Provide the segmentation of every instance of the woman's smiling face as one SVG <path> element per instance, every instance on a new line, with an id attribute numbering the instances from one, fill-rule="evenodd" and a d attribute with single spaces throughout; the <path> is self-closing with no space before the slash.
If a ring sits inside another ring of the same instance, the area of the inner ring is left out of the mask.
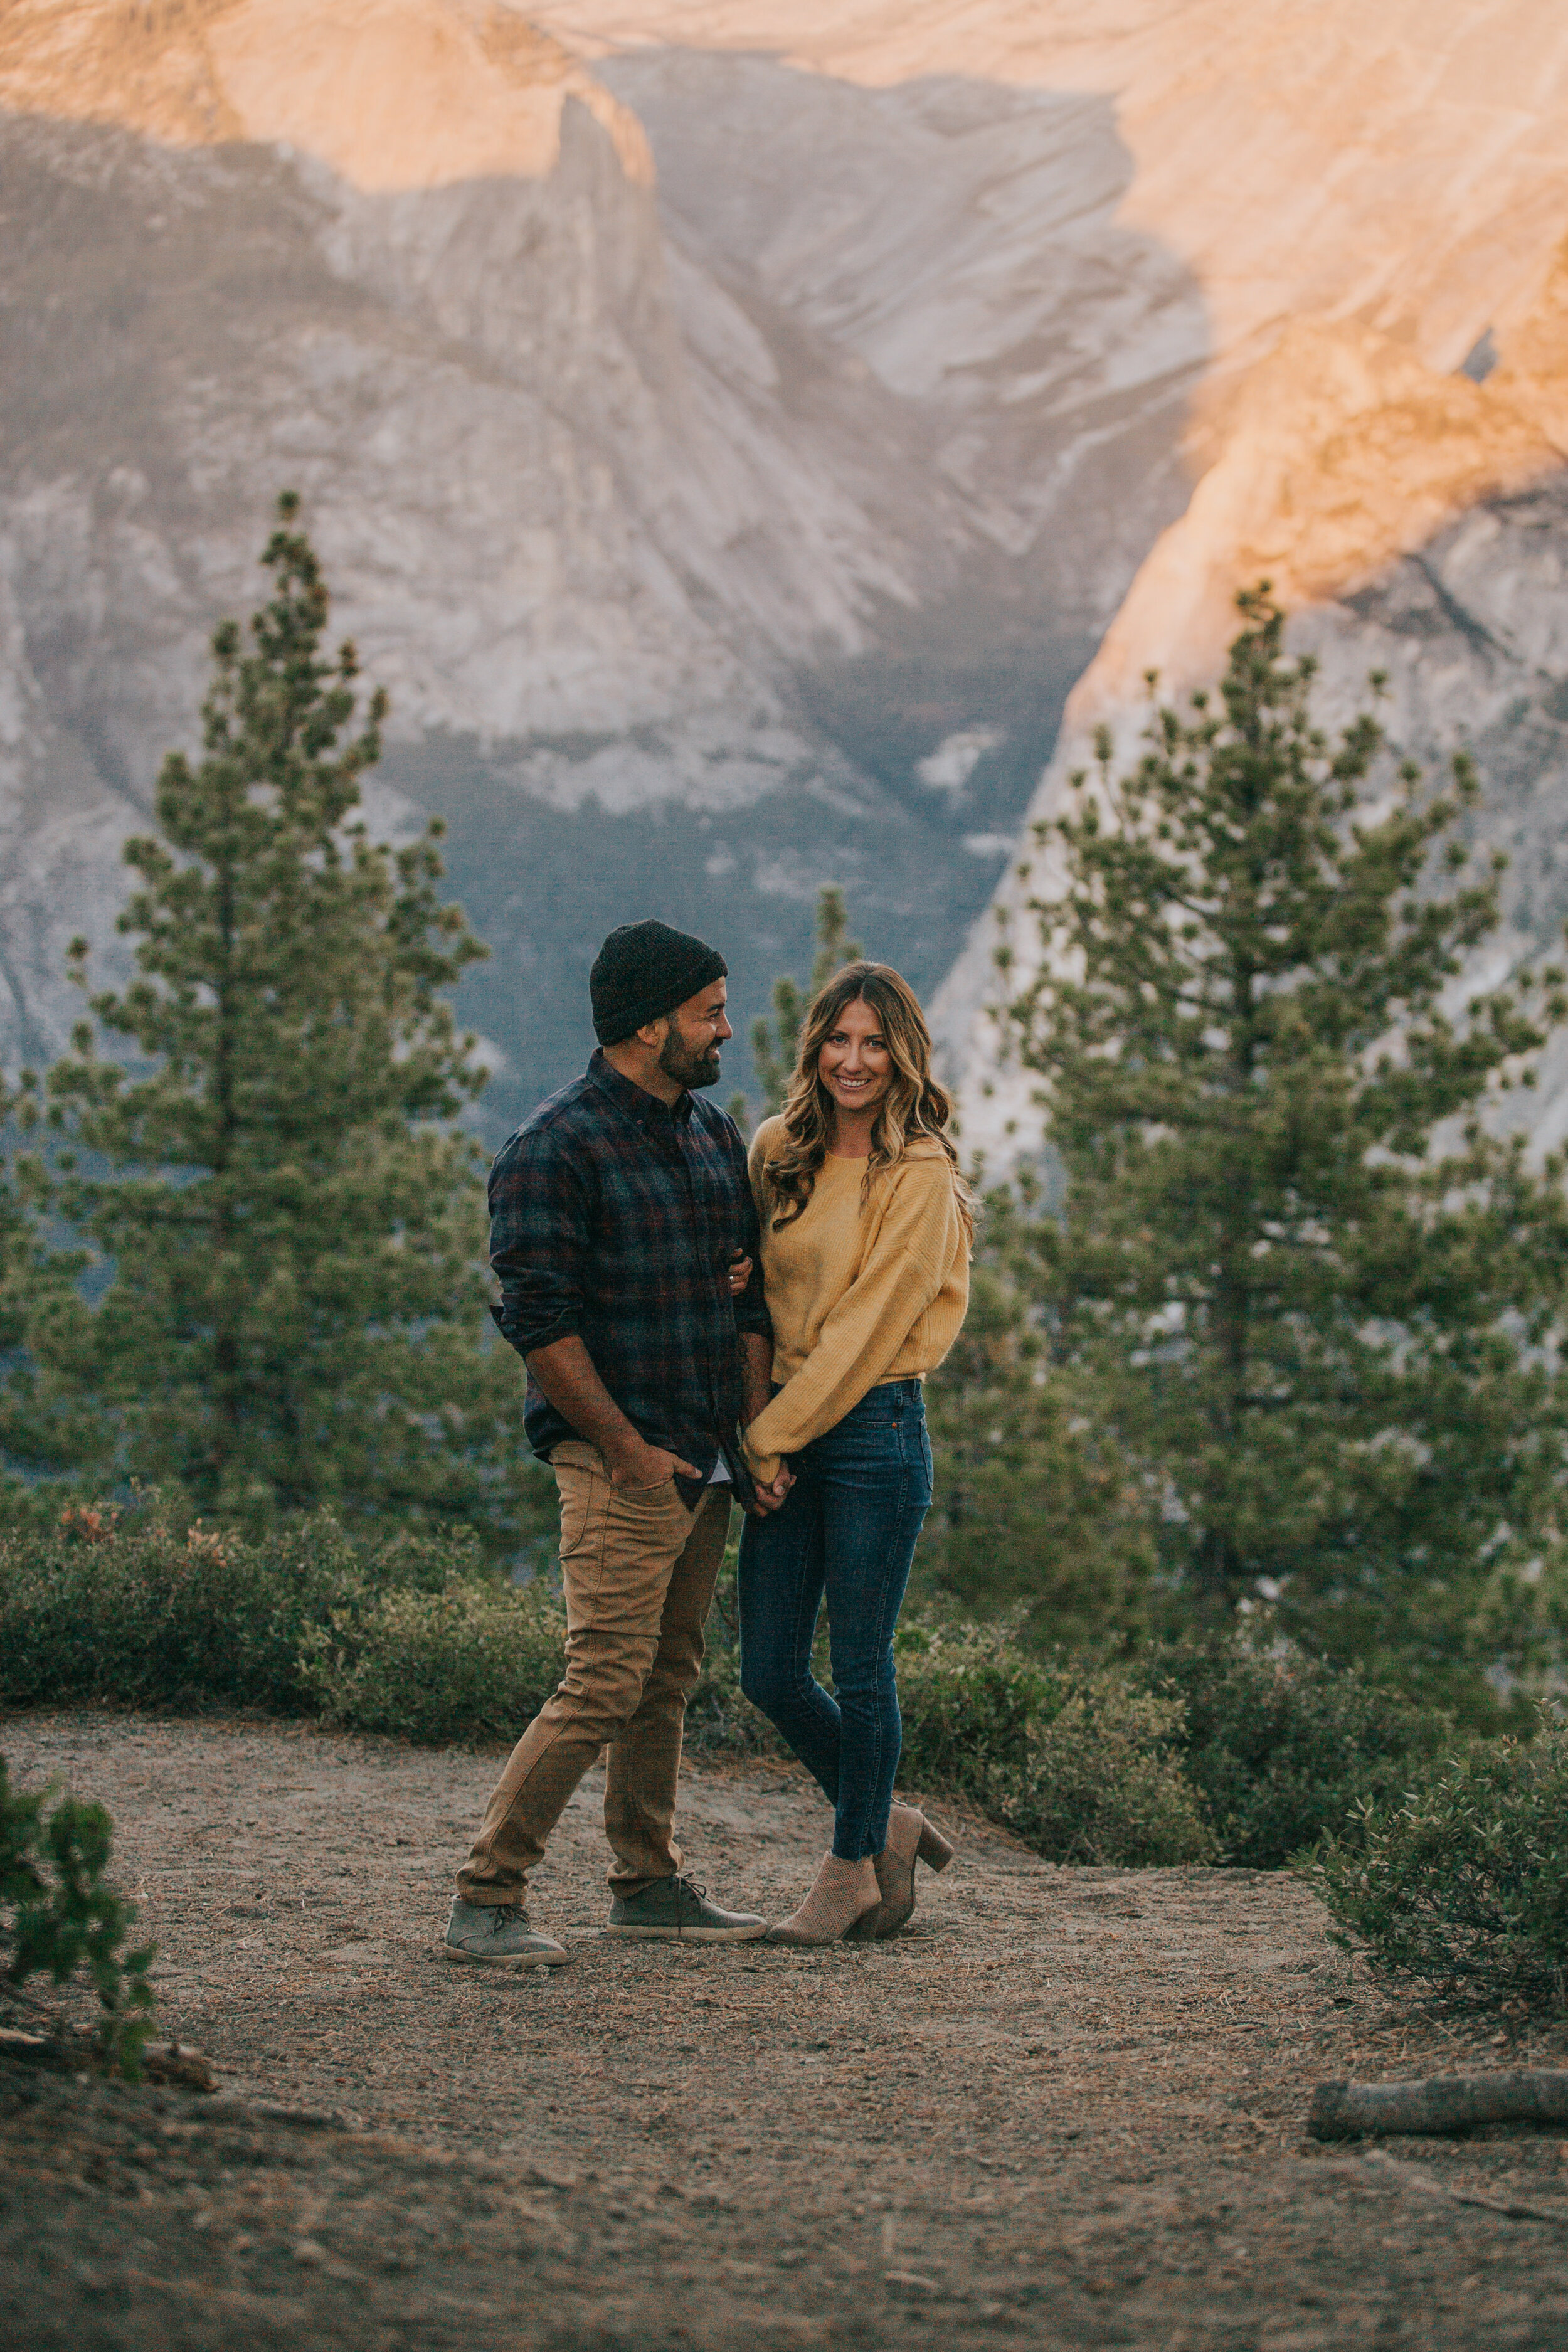
<path id="1" fill-rule="evenodd" d="M 820 1047 L 817 1068 L 820 1078 L 837 1108 L 855 1112 L 876 1108 L 887 1096 L 894 1075 L 894 1062 L 873 1007 L 862 999 L 855 999 L 845 1006 L 835 1026 Z"/>

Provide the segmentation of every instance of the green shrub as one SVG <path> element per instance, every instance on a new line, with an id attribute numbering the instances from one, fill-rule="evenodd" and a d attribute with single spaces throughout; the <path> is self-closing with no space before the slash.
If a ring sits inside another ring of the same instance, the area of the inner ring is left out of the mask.
<path id="1" fill-rule="evenodd" d="M 43 1528 L 16 1522 L 0 1536 L 0 1703 L 25 1706 L 83 1699 L 175 1707 L 229 1703 L 434 1742 L 512 1740 L 560 1679 L 564 1615 L 551 1584 L 510 1588 L 483 1568 L 471 1540 L 399 1534 L 374 1545 L 321 1512 L 254 1540 L 190 1523 L 153 1496 L 130 1514 L 73 1501 Z M 1295 1653 L 1274 1656 L 1236 1640 L 1168 1645 L 1123 1671 L 1021 1648 L 1010 1625 L 944 1628 L 911 1620 L 898 1635 L 907 1780 L 966 1794 L 1053 1858 L 1126 1863 L 1221 1858 L 1269 1867 L 1329 1830 L 1353 1840 L 1358 1801 L 1399 1792 L 1447 1733 L 1443 1720 Z M 778 1738 L 740 1691 L 731 1546 L 687 1735 L 694 1752 L 779 1754 Z"/>
<path id="2" fill-rule="evenodd" d="M 741 1757 L 784 1756 L 787 1751 L 771 1724 L 745 1697 L 741 1686 L 739 1644 L 731 1643 L 710 1643 L 700 1683 L 687 1708 L 684 1745 L 689 1752 Z"/>
<path id="3" fill-rule="evenodd" d="M 1097 1675 L 1068 1695 L 1055 1717 L 1030 1726 L 1026 1759 L 1022 1772 L 992 1775 L 987 1808 L 1037 1852 L 1058 1862 L 1161 1866 L 1217 1860 L 1216 1843 L 1170 1744 L 1180 1721 L 1180 1708 L 1105 1675 Z"/>
<path id="4" fill-rule="evenodd" d="M 1141 1689 L 1117 1672 L 1026 1655 L 1015 1646 L 1006 1629 L 913 1627 L 899 1636 L 900 1694 L 906 1732 L 901 1778 L 967 1794 L 1046 1857 L 1063 1863 L 1165 1865 L 1213 1860 L 1216 1846 L 1173 1751 L 1182 1723 L 1181 1702 Z"/>
<path id="5" fill-rule="evenodd" d="M 945 1787 L 981 1799 L 987 1770 L 1018 1773 L 1027 1765 L 1030 1724 L 1055 1711 L 1056 1680 L 1045 1658 L 1018 1649 L 1009 1626 L 905 1622 L 895 1638 L 900 1709 L 903 1718 L 902 1774 L 930 1788 Z"/>
<path id="6" fill-rule="evenodd" d="M 47 1791 L 12 1792 L 4 1759 L 0 1757 L 0 1987 L 18 1991 L 31 1978 L 45 1974 L 57 1987 L 84 1970 L 98 1993 L 100 2011 L 100 2046 L 104 2058 L 133 2079 L 139 2073 L 138 2055 L 150 2027 L 154 1997 L 146 1976 L 155 1948 L 123 1948 L 136 1912 L 104 1881 L 113 1843 L 110 1818 L 102 1806 L 65 1797 L 45 1816 Z"/>
<path id="7" fill-rule="evenodd" d="M 684 1742 L 687 1752 L 739 1757 L 767 1755 L 780 1758 L 787 1752 L 768 1720 L 746 1699 L 741 1688 L 738 1592 L 738 1563 L 741 1521 L 734 1514 L 705 1633 L 705 1654 L 700 1680 L 687 1707 Z"/>
<path id="8" fill-rule="evenodd" d="M 440 1743 L 515 1739 L 561 1680 L 565 1614 L 557 1598 L 541 1582 L 519 1589 L 471 1575 L 453 1575 L 439 1592 L 393 1589 L 352 1611 L 333 1611 L 325 1624 L 308 1627 L 300 1639 L 300 1680 L 327 1719 L 341 1726 Z"/>
<path id="9" fill-rule="evenodd" d="M 1417 1979 L 1433 1998 L 1453 2008 L 1527 2014 L 1561 2013 L 1568 2005 L 1568 1730 L 1553 1720 L 1529 1744 L 1510 1738 L 1471 1747 L 1397 1803 L 1363 1808 L 1352 1836 L 1327 1841 L 1310 1874 L 1341 1928 L 1341 1943 L 1359 1942 L 1379 1971 Z"/>
<path id="10" fill-rule="evenodd" d="M 461 1571 L 451 1573 L 439 1591 L 396 1590 L 383 1592 L 305 1630 L 300 1640 L 300 1683 L 310 1704 L 335 1725 L 440 1743 L 514 1739 L 555 1687 L 563 1671 L 565 1617 L 560 1596 L 543 1579 L 519 1589 Z M 732 1606 L 729 1621 L 715 1612 L 702 1675 L 686 1713 L 686 1746 L 695 1752 L 738 1755 L 780 1752 L 776 1735 L 742 1694 Z M 732 1560 L 721 1601 L 732 1603 Z"/>
<path id="11" fill-rule="evenodd" d="M 1143 1669 L 1154 1692 L 1180 1701 L 1185 1716 L 1175 1743 L 1185 1777 L 1194 1789 L 1226 1863 L 1275 1868 L 1329 1832 L 1354 1842 L 1359 1805 L 1400 1793 L 1452 1733 L 1448 1718 L 1290 1648 L 1269 1652 L 1233 1637 L 1175 1643 L 1152 1653 Z"/>
<path id="12" fill-rule="evenodd" d="M 453 1568 L 477 1560 L 470 1540 L 396 1536 L 381 1547 L 354 1543 L 330 1513 L 320 1512 L 256 1541 L 184 1522 L 152 1496 L 144 1507 L 122 1517 L 108 1507 L 69 1506 L 47 1533 L 17 1531 L 0 1540 L 0 1702 L 17 1706 L 87 1698 L 142 1705 L 230 1702 L 287 1715 L 311 1705 L 300 1672 L 306 1629 L 372 1604 L 386 1589 L 439 1586 Z"/>

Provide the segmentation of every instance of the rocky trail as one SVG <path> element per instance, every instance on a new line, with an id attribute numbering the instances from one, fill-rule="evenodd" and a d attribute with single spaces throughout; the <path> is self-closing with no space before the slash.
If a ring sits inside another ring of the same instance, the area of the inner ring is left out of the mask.
<path id="1" fill-rule="evenodd" d="M 494 1759 L 267 1725 L 74 1713 L 12 1718 L 3 1748 L 23 1783 L 55 1775 L 114 1811 L 119 1874 L 157 1941 L 162 2025 L 211 2054 L 220 2095 L 85 2083 L 0 2066 L 0 2338 L 45 2352 L 265 2346 L 488 2352 L 497 2347 L 1138 2346 L 1171 2352 L 1310 2352 L 1352 2345 L 1560 2347 L 1568 2337 L 1568 2138 L 1499 2128 L 1467 2141 L 1319 2147 L 1303 2133 L 1311 2084 L 1331 2075 L 1392 2076 L 1500 2062 L 1501 2051 L 1397 2009 L 1331 1946 L 1310 1893 L 1286 1875 L 1055 1869 L 950 1807 L 963 1852 L 895 1944 L 800 1955 L 753 1946 L 690 1948 L 602 1941 L 604 1848 L 592 1781 L 580 1792 L 532 1897 L 533 1916 L 573 1947 L 570 1968 L 500 1978 L 447 1968 L 434 1954 L 452 1870 L 491 1780 Z M 693 1769 L 684 1799 L 689 1868 L 722 1898 L 779 1913 L 802 1886 L 826 1825 L 819 1801 L 793 1773 Z"/>

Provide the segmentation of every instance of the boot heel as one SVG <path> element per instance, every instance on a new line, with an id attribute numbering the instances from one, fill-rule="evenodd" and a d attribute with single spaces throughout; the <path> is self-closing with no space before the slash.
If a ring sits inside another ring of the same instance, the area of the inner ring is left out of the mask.
<path id="1" fill-rule="evenodd" d="M 922 1820 L 921 1831 L 917 1849 L 917 1857 L 935 1872 L 942 1871 L 954 1859 L 955 1848 L 928 1820 Z"/>

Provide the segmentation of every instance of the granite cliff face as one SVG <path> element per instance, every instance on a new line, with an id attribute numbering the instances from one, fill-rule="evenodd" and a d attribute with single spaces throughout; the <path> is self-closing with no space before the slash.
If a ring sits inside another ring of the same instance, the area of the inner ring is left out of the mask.
<path id="1" fill-rule="evenodd" d="M 69 1012 L 58 982 L 66 932 L 107 926 L 120 889 L 114 845 L 143 808 L 162 750 L 190 734 L 211 620 L 255 602 L 254 559 L 277 488 L 300 488 L 340 596 L 338 618 L 394 697 L 403 771 L 390 761 L 380 816 L 395 824 L 398 786 L 421 803 L 460 799 L 463 776 L 492 788 L 503 840 L 470 864 L 528 895 L 527 819 L 591 802 L 601 761 L 609 803 L 742 803 L 807 758 L 784 728 L 762 655 L 846 637 L 868 590 L 908 597 L 914 554 L 885 533 L 768 396 L 766 352 L 716 287 L 698 289 L 708 353 L 694 352 L 675 312 L 646 142 L 635 121 L 554 44 L 503 13 L 372 0 L 329 14 L 260 0 L 235 8 L 13 7 L 4 20 L 6 385 L 0 528 L 7 653 L 7 962 L 23 1047 L 47 1051 Z M 525 821 L 516 863 L 503 828 L 509 798 Z M 530 905 L 530 938 L 549 945 L 549 909 Z"/>
<path id="2" fill-rule="evenodd" d="M 1528 310 L 1505 331 L 1489 331 L 1476 373 L 1442 376 L 1363 327 L 1294 324 L 1234 396 L 1217 455 L 1183 517 L 1158 540 L 1094 659 L 1069 698 L 1060 740 L 1030 805 L 1029 823 L 1056 813 L 1071 770 L 1085 763 L 1095 729 L 1108 725 L 1122 756 L 1132 755 L 1142 727 L 1147 672 L 1177 694 L 1215 674 L 1234 625 L 1234 586 L 1266 576 L 1292 611 L 1290 643 L 1321 662 L 1317 710 L 1331 728 L 1367 706 L 1373 670 L 1389 681 L 1379 709 L 1394 760 L 1411 754 L 1438 777 L 1458 748 L 1472 752 L 1485 787 L 1471 833 L 1506 854 L 1504 927 L 1466 984 L 1489 984 L 1560 947 L 1568 908 L 1568 247 Z M 966 1133 L 995 1165 L 1038 1134 L 1039 1119 L 989 1010 L 998 918 L 1026 962 L 1035 938 L 1024 898 L 1053 888 L 1052 864 L 1034 858 L 1028 878 L 1011 866 L 941 992 L 936 1010 L 952 1069 L 963 1075 Z M 1542 1147 L 1568 1134 L 1568 1052 L 1553 1048 L 1539 1091 L 1516 1108 Z"/>
<path id="3" fill-rule="evenodd" d="M 1558 259 L 1568 227 L 1568 25 L 1549 0 L 1403 0 L 1373 11 L 1344 0 L 1194 0 L 1079 6 L 1064 0 L 1000 0 L 981 9 L 927 4 L 892 14 L 867 0 L 561 0 L 547 19 L 628 93 L 655 70 L 690 75 L 692 54 L 769 47 L 797 72 L 876 92 L 885 104 L 952 74 L 988 89 L 1079 91 L 1110 99 L 1129 166 L 1117 224 L 1152 237 L 1202 297 L 1205 350 L 1185 383 L 1184 512 L 1162 530 L 1146 508 L 1147 556 L 1068 706 L 1062 738 L 1026 812 L 1048 814 L 1099 722 L 1134 742 L 1148 668 L 1178 689 L 1214 674 L 1233 628 L 1235 588 L 1266 574 L 1298 614 L 1294 634 L 1324 659 L 1326 716 L 1348 717 L 1374 667 L 1394 679 L 1388 716 L 1401 748 L 1436 761 L 1461 740 L 1477 751 L 1489 785 L 1479 827 L 1510 852 L 1509 959 L 1554 940 L 1568 904 L 1552 881 L 1567 813 L 1560 790 L 1562 469 L 1568 456 L 1568 345 Z M 995 1162 L 1039 1132 L 1026 1088 L 1004 1070 L 987 1004 L 995 908 L 977 925 L 935 1008 L 972 1141 Z M 1117 366 L 1147 370 L 1163 322 L 1151 310 L 1128 323 Z M 1568 1073 L 1550 1074 L 1533 1118 L 1543 1138 L 1568 1123 Z M 1015 913 L 1023 892 L 1010 869 L 998 885 L 997 906 Z"/>
<path id="4" fill-rule="evenodd" d="M 84 928 L 112 955 L 121 838 L 142 818 L 163 750 L 191 736 L 211 621 L 255 601 L 254 558 L 278 488 L 300 488 L 339 597 L 336 617 L 394 698 L 393 748 L 377 785 L 377 821 L 392 828 L 434 808 L 449 822 L 453 881 L 497 951 L 467 1002 L 498 1063 L 491 1125 L 570 1070 L 584 1046 L 581 970 L 607 924 L 647 907 L 723 937 L 750 1009 L 804 948 L 818 882 L 843 879 L 877 939 L 933 987 L 988 891 L 1062 707 L 1157 522 L 1179 512 L 1181 396 L 1203 353 L 1203 305 L 1156 245 L 1114 222 L 1127 162 L 1106 104 L 943 87 L 896 103 L 747 60 L 700 60 L 689 75 L 627 72 L 626 95 L 510 10 L 462 0 L 190 0 L 157 7 L 17 0 L 0 17 L 0 287 L 7 354 L 0 411 L 0 812 L 7 1056 L 50 1052 L 76 1009 L 60 979 L 66 939 Z M 1154 310 L 1174 322 L 1158 353 L 1128 365 L 1129 321 Z M 800 215 L 794 278 L 758 246 L 792 207 Z M 834 244 L 833 178 L 844 238 L 833 284 L 809 256 Z M 1045 572 L 1029 559 L 1047 521 L 1071 515 Z M 645 113 L 672 186 L 661 216 Z M 966 383 L 942 381 L 961 325 Z M 1070 352 L 1050 323 L 1082 312 Z M 1060 231 L 1042 270 L 1040 221 Z"/>
<path id="5" fill-rule="evenodd" d="M 67 937 L 88 929 L 112 956 L 121 839 L 143 818 L 162 751 L 191 737 L 211 622 L 256 601 L 254 558 L 277 489 L 299 488 L 365 667 L 395 697 L 376 821 L 447 818 L 453 883 L 496 951 L 466 996 L 498 1066 L 486 1121 L 495 1130 L 582 1054 L 581 971 L 609 922 L 652 910 L 722 940 L 748 1015 L 774 970 L 802 961 L 817 883 L 845 883 L 863 937 L 934 990 L 956 1061 L 988 1066 L 986 902 L 1027 807 L 1050 804 L 1058 720 L 1076 680 L 1060 760 L 1153 661 L 1179 680 L 1213 667 L 1236 580 L 1270 571 L 1348 685 L 1376 659 L 1397 673 L 1400 719 L 1419 749 L 1466 724 L 1494 775 L 1485 824 L 1541 845 L 1513 912 L 1520 943 L 1538 937 L 1554 819 L 1545 749 L 1554 743 L 1563 358 L 1552 259 L 1568 227 L 1568 36 L 1551 0 L 1291 0 L 1262 11 L 1236 0 L 570 0 L 529 17 L 493 0 L 9 0 L 0 21 L 0 1057 L 51 1051 L 75 1009 L 60 977 Z M 968 1107 L 977 1140 L 1011 1113 L 974 1085 Z"/>

